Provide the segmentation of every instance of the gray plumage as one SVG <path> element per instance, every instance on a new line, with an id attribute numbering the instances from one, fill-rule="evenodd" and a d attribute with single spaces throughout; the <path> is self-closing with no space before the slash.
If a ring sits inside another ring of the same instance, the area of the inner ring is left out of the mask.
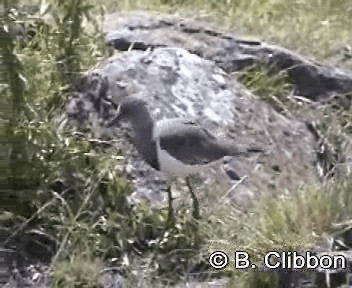
<path id="1" fill-rule="evenodd" d="M 189 175 L 199 172 L 203 166 L 210 164 L 226 156 L 236 156 L 255 152 L 262 152 L 261 148 L 240 149 L 228 140 L 224 139 L 219 139 L 193 121 L 178 118 L 161 120 L 161 121 L 154 122 L 148 109 L 147 104 L 143 99 L 130 96 L 123 99 L 117 109 L 116 116 L 110 123 L 110 127 L 122 118 L 130 121 L 134 132 L 134 143 L 137 149 L 144 158 L 148 164 L 154 168 L 163 172 L 171 178 L 178 176 L 186 176 L 186 183 L 189 189 L 193 202 L 193 210 L 192 214 L 195 219 L 199 219 L 200 215 L 198 200 L 191 186 Z M 172 203 L 173 199 L 171 191 L 171 182 L 167 190 L 168 196 L 169 213 L 168 214 L 167 225 L 171 225 L 175 222 Z"/>
<path id="2" fill-rule="evenodd" d="M 181 122 L 176 122 L 172 124 L 173 128 L 160 135 L 160 148 L 167 151 L 170 154 L 177 159 L 189 165 L 204 165 L 218 160 L 226 156 L 237 156 L 245 153 L 245 151 L 241 151 L 235 146 L 227 140 L 223 140 L 222 142 L 208 131 L 191 121 L 185 121 Z"/>
<path id="3" fill-rule="evenodd" d="M 147 107 L 147 103 L 142 99 L 131 96 L 123 99 L 119 106 L 116 117 L 111 124 L 123 118 L 131 122 L 134 133 L 134 141 L 137 149 L 142 155 L 149 165 L 158 170 L 163 170 L 159 152 L 158 148 L 166 152 L 171 156 L 186 165 L 202 166 L 218 160 L 226 156 L 236 156 L 250 153 L 263 152 L 258 148 L 253 148 L 241 150 L 228 140 L 224 139 L 220 140 L 208 131 L 193 121 L 179 118 L 162 120 L 155 123 L 152 118 Z M 181 172 L 188 174 L 186 170 Z"/>

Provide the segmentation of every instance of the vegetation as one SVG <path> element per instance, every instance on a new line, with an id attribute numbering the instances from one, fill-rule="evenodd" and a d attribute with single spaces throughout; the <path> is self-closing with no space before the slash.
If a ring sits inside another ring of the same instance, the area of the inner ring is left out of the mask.
<path id="1" fill-rule="evenodd" d="M 251 36 L 283 45 L 301 53 L 324 60 L 347 62 L 346 64 L 351 68 L 351 49 L 350 45 L 352 36 L 347 27 L 351 27 L 351 5 L 349 1 L 343 0 L 314 0 L 310 1 L 300 0 L 269 0 L 264 2 L 260 0 L 253 0 L 249 1 L 235 0 L 208 1 L 202 0 L 189 1 L 185 0 L 150 0 L 146 1 L 140 0 L 133 1 L 127 0 L 117 2 L 110 0 L 106 5 L 111 9 L 143 9 L 181 14 L 188 16 L 193 19 L 207 20 L 219 24 L 224 28 L 230 28 L 242 34 Z"/>
<path id="2" fill-rule="evenodd" d="M 241 82 L 256 95 L 260 96 L 264 100 L 271 105 L 277 110 L 283 113 L 289 111 L 293 103 L 291 102 L 289 97 L 293 89 L 293 85 L 289 83 L 289 81 L 285 71 L 276 71 L 272 68 L 264 64 L 260 65 L 256 64 L 238 73 L 238 77 L 237 79 Z"/>
<path id="3" fill-rule="evenodd" d="M 206 262 L 211 251 L 223 250 L 231 254 L 236 250 L 248 250 L 256 262 L 268 250 L 305 250 L 329 236 L 344 243 L 347 232 L 351 230 L 352 194 L 352 182 L 342 175 L 320 186 L 303 188 L 280 196 L 260 199 L 251 212 L 240 212 L 233 206 L 218 199 L 210 211 L 205 211 L 196 231 L 192 227 L 190 211 L 180 208 L 177 213 L 177 225 L 165 233 L 164 226 L 167 214 L 163 209 L 153 209 L 145 202 L 133 207 L 127 204 L 132 188 L 121 172 L 123 155 L 114 156 L 111 150 L 93 145 L 89 135 L 80 137 L 68 130 L 60 129 L 59 117 L 71 89 L 80 75 L 109 54 L 104 44 L 100 21 L 105 11 L 98 1 L 66 1 L 54 0 L 43 2 L 39 10 L 33 15 L 19 9 L 10 9 L 16 1 L 3 1 L 1 24 L 0 132 L 2 141 L 0 148 L 0 235 L 7 235 L 0 243 L 10 245 L 29 235 L 34 239 L 44 237 L 53 248 L 48 271 L 53 287 L 99 287 L 100 277 L 105 268 L 116 269 L 126 280 L 126 285 L 131 287 L 168 286 L 178 281 L 187 281 L 190 274 L 201 274 L 203 281 L 215 275 Z M 109 9 L 143 9 L 173 12 L 177 10 L 186 15 L 196 11 L 215 22 L 223 22 L 229 27 L 241 27 L 241 32 L 253 35 L 266 35 L 268 39 L 330 62 L 337 48 L 348 65 L 348 53 L 343 48 L 352 38 L 350 31 L 352 7 L 347 0 L 330 0 L 208 1 L 160 0 L 138 1 L 111 1 L 106 4 Z M 276 74 L 265 67 L 253 67 L 238 76 L 244 84 L 281 112 L 314 113 L 308 105 L 299 107 L 289 99 L 292 88 L 286 80 L 285 74 Z M 352 119 L 351 104 L 336 107 L 329 104 L 321 112 L 320 130 L 343 155 L 343 148 L 337 140 L 351 135 Z M 275 287 L 277 280 L 275 276 L 259 272 L 239 272 L 231 266 L 214 276 L 227 276 L 230 285 L 235 282 L 237 287 Z M 328 124 L 334 119 L 338 128 L 332 131 Z"/>

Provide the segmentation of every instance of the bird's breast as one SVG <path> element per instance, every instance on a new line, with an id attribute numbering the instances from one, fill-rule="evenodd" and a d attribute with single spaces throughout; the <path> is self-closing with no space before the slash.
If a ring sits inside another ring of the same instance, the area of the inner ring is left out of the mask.
<path id="1" fill-rule="evenodd" d="M 160 148 L 160 143 L 159 138 L 156 142 L 156 146 L 160 171 L 169 175 L 169 176 L 176 177 L 184 177 L 199 172 L 202 168 L 201 166 L 197 165 L 188 165 L 178 160 L 169 154 L 167 151 Z"/>

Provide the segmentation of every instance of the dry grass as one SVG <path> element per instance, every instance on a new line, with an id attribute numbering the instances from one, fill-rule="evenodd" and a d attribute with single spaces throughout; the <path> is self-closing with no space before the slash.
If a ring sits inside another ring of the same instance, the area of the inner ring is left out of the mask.
<path id="1" fill-rule="evenodd" d="M 156 236 L 162 227 L 165 219 L 166 211 L 151 209 L 148 205 L 142 204 L 132 209 L 128 209 L 122 205 L 131 188 L 118 172 L 119 162 L 113 161 L 110 152 L 97 152 L 89 145 L 89 138 L 79 141 L 70 135 L 62 135 L 52 128 L 52 113 L 58 108 L 55 99 L 64 95 L 62 84 L 56 77 L 56 55 L 62 47 L 56 46 L 44 36 L 40 40 L 41 53 L 29 47 L 18 51 L 24 67 L 25 76 L 31 85 L 26 94 L 26 103 L 36 114 L 21 126 L 34 156 L 33 166 L 40 168 L 42 182 L 29 191 L 33 200 L 30 206 L 38 214 L 22 215 L 21 209 L 13 210 L 14 222 L 23 222 L 30 229 L 40 229 L 58 241 L 60 249 L 54 258 L 52 278 L 55 287 L 94 287 L 97 283 L 97 273 L 114 258 L 118 267 L 124 274 L 130 287 L 170 287 L 175 281 L 187 282 L 190 277 L 189 272 L 202 273 L 210 272 L 205 278 L 210 278 L 215 271 L 206 271 L 206 260 L 211 250 L 220 249 L 232 254 L 236 250 L 248 250 L 257 261 L 267 250 L 298 250 L 310 248 L 326 237 L 339 237 L 341 231 L 351 229 L 352 195 L 351 181 L 342 180 L 334 184 L 303 188 L 295 193 L 273 198 L 264 197 L 254 205 L 253 210 L 244 215 L 229 204 L 218 202 L 205 213 L 196 230 L 191 224 L 189 211 L 180 209 L 176 227 L 161 239 Z M 108 11 L 137 9 L 194 16 L 212 21 L 227 29 L 234 29 L 244 34 L 269 40 L 328 62 L 333 58 L 350 61 L 343 47 L 352 42 L 352 23 L 352 2 L 341 0 L 313 0 L 309 1 L 279 0 L 224 1 L 200 0 L 191 1 L 179 0 L 109 0 L 104 2 Z M 261 69 L 247 71 L 240 77 L 247 87 L 274 105 L 279 110 L 291 109 L 285 99 L 290 90 L 284 75 L 272 75 Z M 229 276 L 229 285 L 236 283 L 236 287 L 275 287 L 276 279 L 266 274 L 256 273 L 241 273 L 231 268 L 219 274 Z M 81 68 L 86 69 L 103 57 L 102 44 L 89 41 L 85 34 L 81 40 Z M 74 200 L 44 185 L 67 176 L 70 183 L 78 192 Z M 48 161 L 49 151 L 56 151 Z M 347 125 L 352 122 L 347 114 Z M 98 7 L 99 1 L 92 0 Z M 53 110 L 45 109 L 49 105 Z"/>
<path id="2" fill-rule="evenodd" d="M 352 34 L 349 29 L 352 25 L 352 2 L 344 0 L 270 0 L 266 1 L 256 0 L 247 1 L 237 0 L 223 0 L 219 1 L 198 0 L 192 1 L 176 0 L 108 0 L 103 2 L 108 12 L 123 10 L 145 10 L 155 12 L 180 14 L 195 19 L 205 19 L 218 24 L 223 28 L 265 40 L 271 41 L 311 56 L 324 60 L 332 58 L 337 58 L 351 63 L 351 50 Z M 95 0 L 91 0 L 98 7 L 102 2 Z M 37 0 L 21 1 L 28 3 L 37 3 Z"/>
<path id="3" fill-rule="evenodd" d="M 347 66 L 352 67 L 351 52 L 352 33 L 349 28 L 352 24 L 352 3 L 344 0 L 314 0 L 310 1 L 300 0 L 270 0 L 266 1 L 256 0 L 247 1 L 237 0 L 216 1 L 200 0 L 191 1 L 177 0 L 160 0 L 136 1 L 126 0 L 122 1 L 110 0 L 105 3 L 109 11 L 118 10 L 132 10 L 136 9 L 167 13 L 174 13 L 194 18 L 202 19 L 217 23 L 220 27 L 260 39 L 274 42 L 307 55 L 323 60 L 339 60 Z"/>

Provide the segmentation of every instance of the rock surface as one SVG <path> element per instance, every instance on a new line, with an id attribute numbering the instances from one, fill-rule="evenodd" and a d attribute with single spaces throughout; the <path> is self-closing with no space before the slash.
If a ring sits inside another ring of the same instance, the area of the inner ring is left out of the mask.
<path id="1" fill-rule="evenodd" d="M 194 118 L 216 135 L 230 138 L 239 145 L 249 146 L 254 144 L 259 146 L 270 147 L 270 157 L 235 158 L 227 161 L 226 170 L 233 170 L 240 178 L 248 174 L 248 179 L 229 195 L 239 206 L 246 206 L 251 198 L 264 192 L 281 193 L 284 189 L 295 190 L 300 184 L 317 182 L 315 141 L 305 124 L 295 119 L 283 116 L 235 81 L 213 62 L 202 58 L 181 48 L 156 48 L 151 51 L 132 50 L 110 58 L 85 76 L 67 107 L 67 113 L 70 119 L 75 119 L 82 123 L 89 121 L 93 131 L 98 137 L 128 139 L 129 132 L 125 129 L 109 129 L 104 127 L 104 122 L 97 119 L 109 119 L 114 112 L 114 108 L 107 102 L 111 100 L 117 103 L 122 97 L 134 94 L 146 98 L 155 119 L 178 117 Z M 132 145 L 124 144 L 119 147 L 129 147 L 125 154 L 127 162 L 125 171 L 128 177 L 134 181 L 135 187 L 134 199 L 145 198 L 158 205 L 167 193 L 160 193 L 167 188 L 162 175 L 145 164 Z M 234 184 L 226 173 L 220 173 L 216 167 L 202 174 L 202 184 L 196 187 L 198 191 L 214 190 L 223 195 Z"/>
<path id="2" fill-rule="evenodd" d="M 230 159 L 225 166 L 225 173 L 214 167 L 200 176 L 203 180 L 196 188 L 199 192 L 209 190 L 208 199 L 202 199 L 202 208 L 207 209 L 212 198 L 222 195 L 234 184 L 233 179 L 248 175 L 247 179 L 227 196 L 241 207 L 249 204 L 253 197 L 262 193 L 282 193 L 285 189 L 294 190 L 301 185 L 319 181 L 317 170 L 316 140 L 304 123 L 292 117 L 281 115 L 230 77 L 227 73 L 240 70 L 253 64 L 265 62 L 280 69 L 288 69 L 288 74 L 291 80 L 296 86 L 296 93 L 315 101 L 323 99 L 333 93 L 345 92 L 352 89 L 351 75 L 334 68 L 324 66 L 300 56 L 283 48 L 258 41 L 246 41 L 232 35 L 205 28 L 207 25 L 180 20 L 174 17 L 163 17 L 142 13 L 117 13 L 108 16 L 105 27 L 108 42 L 119 50 L 133 49 L 106 60 L 93 70 L 88 72 L 81 80 L 67 104 L 67 118 L 78 124 L 88 124 L 89 128 L 97 137 L 115 140 L 114 149 L 125 149 L 126 164 L 124 172 L 134 183 L 135 190 L 131 202 L 147 199 L 158 207 L 165 199 L 166 193 L 161 192 L 167 187 L 162 176 L 144 163 L 131 144 L 128 127 L 107 128 L 105 122 L 110 119 L 114 111 L 109 101 L 117 102 L 123 97 L 136 94 L 147 98 L 154 117 L 158 119 L 173 117 L 194 118 L 217 135 L 233 138 L 236 143 L 243 145 L 255 144 L 270 147 L 269 157 L 257 157 Z M 43 266 L 27 265 L 25 279 L 15 279 L 5 287 L 47 287 Z M 302 274 L 294 271 L 280 274 L 281 287 L 308 287 L 301 284 Z M 107 274 L 102 279 L 104 287 L 120 287 L 124 280 L 117 274 Z M 188 287 L 226 287 L 225 283 L 218 281 L 213 285 L 207 283 L 190 283 Z M 323 273 L 309 273 L 308 278 L 323 277 Z M 2 255 L 6 252 L 0 251 L 0 272 L 2 272 Z M 148 46 L 155 49 L 148 51 Z M 318 282 L 313 279 L 308 282 Z"/>
<path id="3" fill-rule="evenodd" d="M 312 60 L 307 59 L 287 49 L 260 41 L 247 40 L 236 36 L 232 33 L 221 32 L 217 29 L 208 28 L 210 23 L 201 23 L 170 16 L 164 16 L 154 15 L 143 12 L 110 13 L 105 22 L 105 30 L 107 42 L 119 50 L 125 51 L 129 48 L 144 50 L 148 47 L 181 47 L 206 59 L 212 60 L 228 73 L 240 70 L 256 63 L 265 63 L 280 70 L 286 70 L 290 80 L 296 87 L 296 94 L 303 96 L 315 101 L 324 99 L 335 93 L 344 93 L 352 90 L 352 73 L 348 73 L 333 67 L 324 66 Z"/>

